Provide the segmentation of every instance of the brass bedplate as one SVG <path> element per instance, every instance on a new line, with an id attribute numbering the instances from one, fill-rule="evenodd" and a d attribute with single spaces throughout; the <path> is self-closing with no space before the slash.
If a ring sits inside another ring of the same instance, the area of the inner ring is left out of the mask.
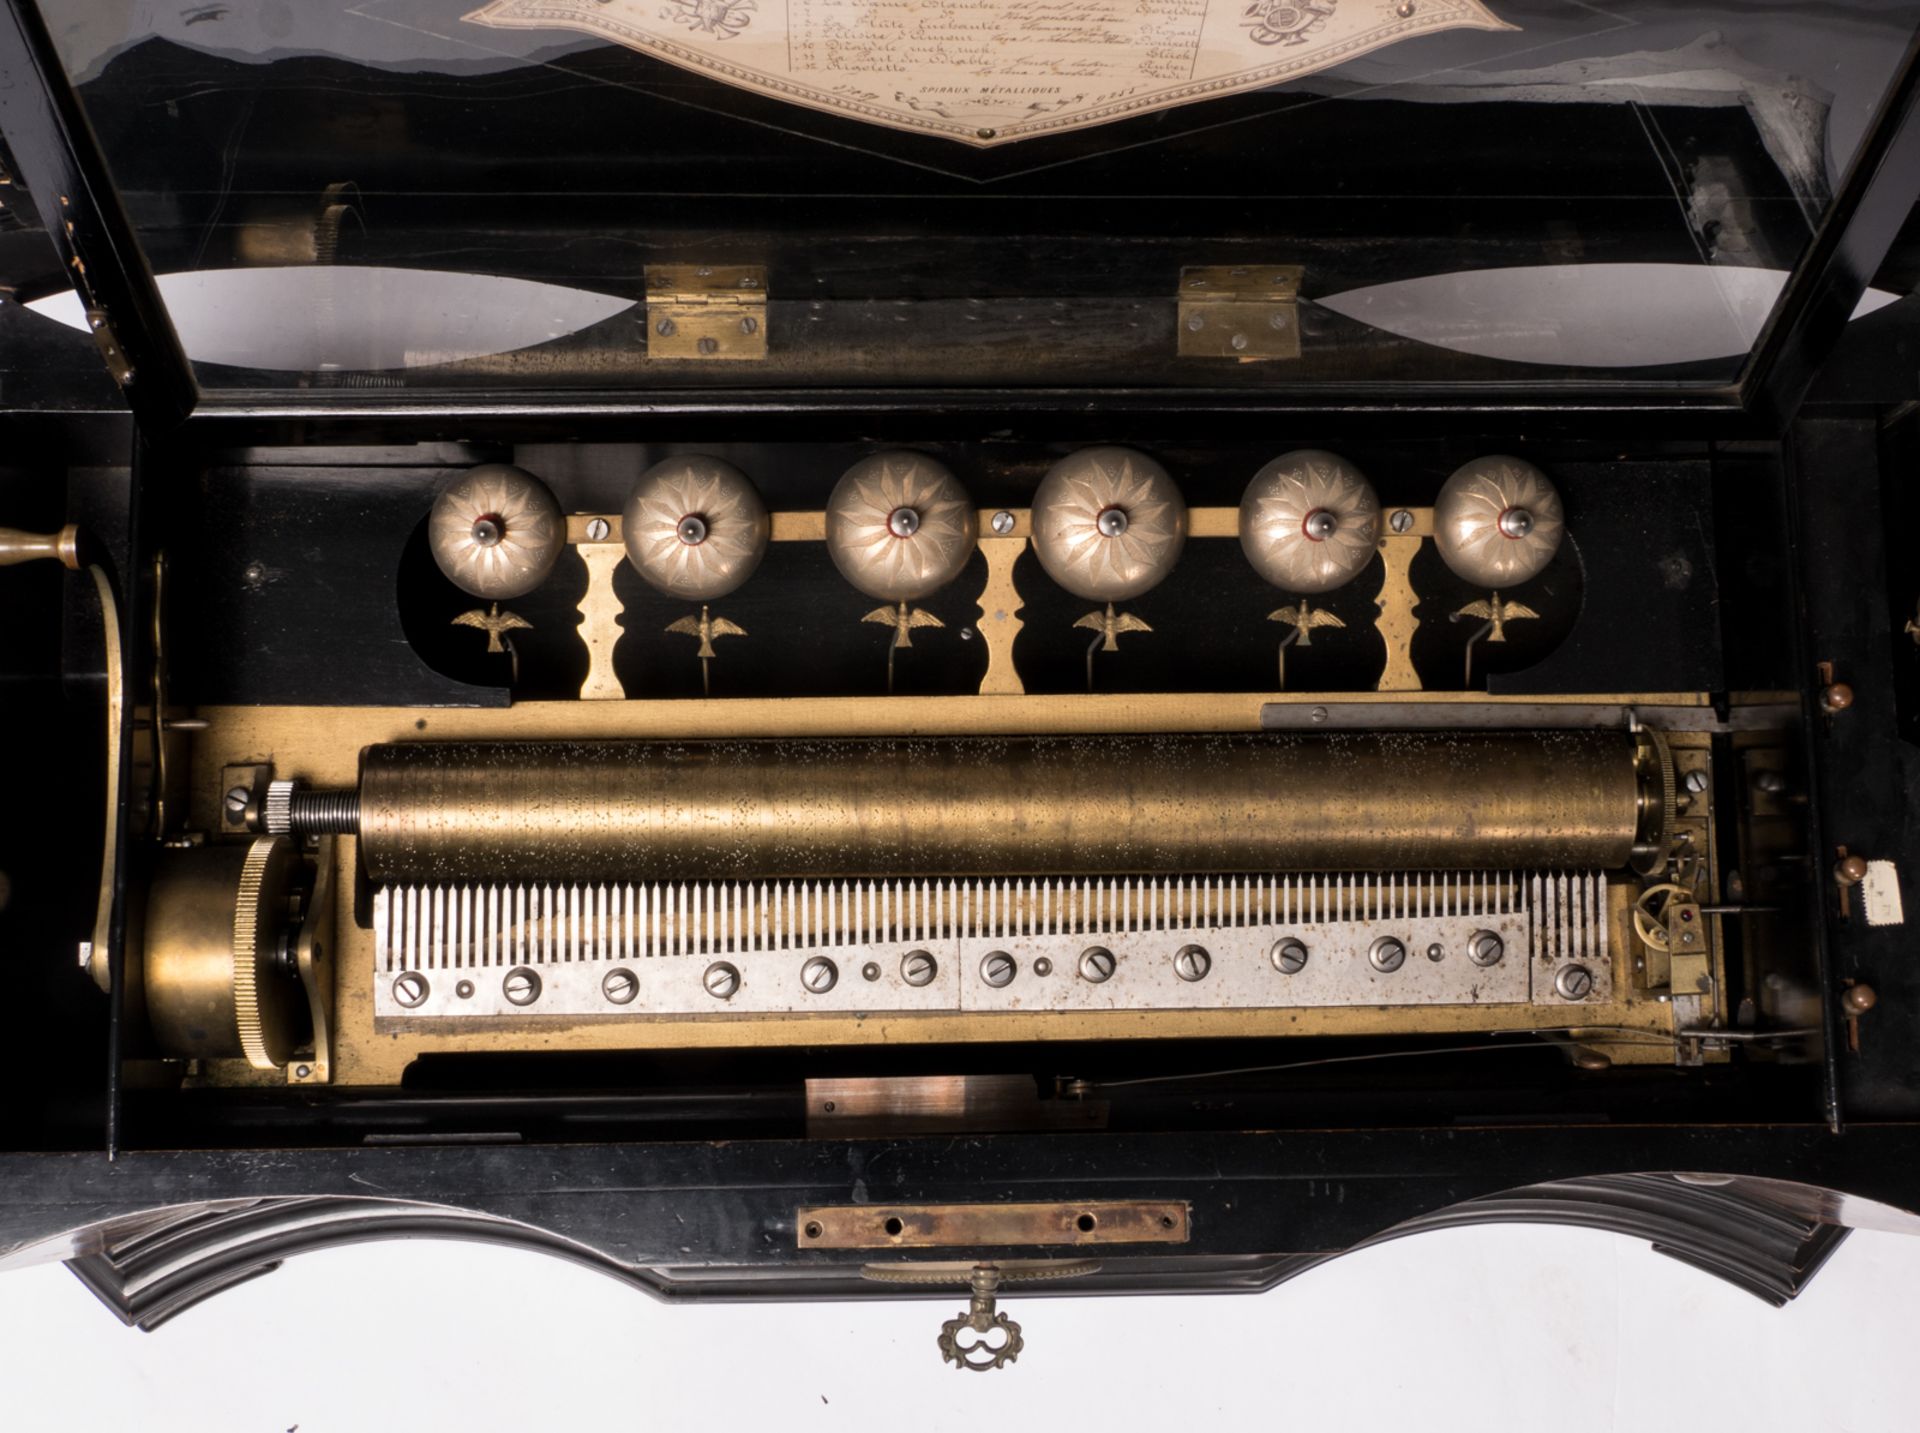
<path id="1" fill-rule="evenodd" d="M 1567 1003 L 1360 1005 L 1169 1010 L 1003 1010 L 991 1014 L 894 1012 L 660 1014 L 628 1009 L 592 1018 L 522 1017 L 508 1012 L 482 1020 L 391 1019 L 375 1014 L 376 932 L 355 921 L 356 842 L 345 836 L 331 842 L 334 946 L 330 1059 L 291 1058 L 283 1069 L 257 1069 L 240 1059 L 203 1059 L 198 1076 L 214 1083 L 396 1084 L 412 1060 L 429 1053 L 956 1042 L 1451 1033 L 1551 1028 L 1621 1063 L 1671 1063 L 1676 1057 L 1675 1030 L 1708 1026 L 1717 1015 L 1711 994 L 1676 997 L 1631 932 L 1635 882 L 1618 878 L 1605 889 L 1609 999 Z M 1231 694 L 1212 696 L 1047 696 L 841 700 L 526 703 L 506 710 L 306 707 L 208 708 L 199 713 L 208 726 L 195 734 L 189 824 L 216 833 L 226 824 L 223 782 L 233 768 L 271 761 L 276 775 L 324 787 L 352 786 L 365 748 L 384 743 L 502 740 L 640 739 L 1256 732 L 1275 702 L 1312 708 L 1317 697 Z M 1698 697 L 1669 694 L 1610 694 L 1511 705 L 1683 710 L 1703 705 Z M 1678 730 L 1666 736 L 1678 774 L 1707 767 L 1708 737 Z M 1721 989 L 1716 915 L 1702 918 L 1709 992 Z M 1679 814 L 1679 826 L 1699 825 L 1698 849 L 1713 849 L 1704 795 Z M 1427 702 L 1503 705 L 1484 696 L 1431 694 Z"/>
<path id="2" fill-rule="evenodd" d="M 1624 693 L 1504 700 L 1473 689 L 1475 647 L 1538 615 L 1510 594 L 1546 569 L 1565 533 L 1559 495 L 1531 463 L 1496 455 L 1461 467 L 1431 508 L 1385 508 L 1357 467 L 1317 449 L 1282 455 L 1255 475 L 1239 508 L 1188 508 L 1166 470 L 1142 453 L 1093 447 L 1059 460 L 1024 508 L 977 508 L 945 466 L 915 453 L 879 453 L 848 470 L 822 512 L 769 512 L 746 475 L 713 458 L 672 457 L 641 475 L 621 513 L 565 513 L 537 477 L 503 464 L 477 467 L 440 492 L 427 525 L 433 559 L 453 586 L 485 604 L 454 617 L 503 653 L 526 624 L 507 605 L 544 583 L 569 549 L 585 568 L 577 635 L 588 660 L 579 700 L 523 702 L 507 708 L 216 706 L 193 723 L 187 820 L 156 863 L 132 994 L 162 1053 L 215 1083 L 397 1084 L 412 1060 L 431 1053 L 1531 1031 L 1565 1041 L 1590 1062 L 1695 1062 L 1725 1053 L 1700 1035 L 1723 1026 L 1706 702 L 1700 694 Z M 687 611 L 667 629 L 697 639 L 704 684 L 717 640 L 742 636 L 726 600 L 779 542 L 818 542 L 888 631 L 885 696 L 636 700 L 612 666 L 624 606 L 612 579 L 623 564 Z M 1170 573 L 1189 539 L 1234 539 L 1277 598 L 1272 692 L 1097 695 L 1097 660 L 1152 631 L 1128 605 Z M 915 604 L 959 578 L 976 552 L 986 559 L 974 631 L 987 652 L 975 694 L 893 696 L 894 655 L 941 621 Z M 1380 556 L 1375 631 L 1385 654 L 1374 692 L 1287 693 L 1287 650 L 1342 622 L 1315 601 L 1370 569 Z M 1085 604 L 1086 694 L 1028 695 L 1013 657 L 1023 603 L 1013 564 L 1030 549 L 1046 578 Z M 1460 633 L 1468 691 L 1424 692 L 1410 657 L 1415 631 L 1438 616 Z M 1482 597 L 1421 618 L 1413 561 L 1426 544 Z"/>

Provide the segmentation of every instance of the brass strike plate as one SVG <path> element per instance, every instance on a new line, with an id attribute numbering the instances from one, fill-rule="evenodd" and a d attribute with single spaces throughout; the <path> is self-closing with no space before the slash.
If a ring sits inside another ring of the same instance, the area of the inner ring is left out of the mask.
<path id="1" fill-rule="evenodd" d="M 1298 265 L 1190 266 L 1181 270 L 1178 295 L 1177 352 L 1181 358 L 1225 358 L 1244 362 L 1296 358 L 1302 354 L 1297 300 L 1304 269 Z"/>
<path id="2" fill-rule="evenodd" d="M 767 271 L 763 266 L 683 264 L 679 265 L 648 265 L 645 272 L 647 295 L 647 354 L 648 358 L 697 361 L 762 360 L 768 356 Z"/>
<path id="3" fill-rule="evenodd" d="M 1191 1210 L 1185 1201 L 1098 1201 L 1081 1203 L 1038 1203 L 828 1206 L 801 1208 L 796 1213 L 796 1244 L 802 1248 L 865 1249 L 888 1248 L 985 1248 L 1187 1243 Z"/>

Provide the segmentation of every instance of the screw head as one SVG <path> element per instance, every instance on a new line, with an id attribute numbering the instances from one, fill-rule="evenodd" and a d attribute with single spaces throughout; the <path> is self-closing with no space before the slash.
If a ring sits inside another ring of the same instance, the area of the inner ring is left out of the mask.
<path id="1" fill-rule="evenodd" d="M 718 351 L 718 340 L 712 337 L 703 337 L 698 340 L 697 349 L 704 356 L 711 356 Z"/>
<path id="2" fill-rule="evenodd" d="M 705 518 L 696 514 L 689 514 L 680 520 L 676 528 L 676 535 L 683 544 L 693 547 L 702 543 L 707 539 L 709 529 Z"/>
<path id="3" fill-rule="evenodd" d="M 243 817 L 252 798 L 252 794 L 248 788 L 236 785 L 225 793 L 223 801 L 225 811 L 230 821 L 237 821 Z"/>
<path id="4" fill-rule="evenodd" d="M 1854 704 L 1855 695 L 1850 685 L 1843 683 L 1835 683 L 1823 688 L 1820 698 L 1823 708 L 1829 712 L 1840 712 L 1848 709 Z"/>
<path id="5" fill-rule="evenodd" d="M 834 961 L 824 956 L 810 957 L 803 965 L 801 972 L 801 983 L 805 989 L 814 994 L 823 994 L 831 990 L 837 982 L 838 972 Z"/>
<path id="6" fill-rule="evenodd" d="M 980 976 L 989 987 L 1003 988 L 1011 984 L 1017 974 L 1018 967 L 1015 959 L 1009 952 L 996 950 L 986 953 L 980 964 Z"/>
<path id="7" fill-rule="evenodd" d="M 1096 523 L 1097 530 L 1103 535 L 1110 538 L 1120 536 L 1128 530 L 1130 522 L 1127 510 L 1117 507 L 1108 507 L 1097 516 Z"/>
<path id="8" fill-rule="evenodd" d="M 921 515 L 916 509 L 906 506 L 894 508 L 887 518 L 888 531 L 898 538 L 910 538 L 916 533 L 921 525 Z"/>
<path id="9" fill-rule="evenodd" d="M 1249 340 L 1245 334 L 1237 333 L 1232 335 L 1229 341 L 1232 348 L 1237 351 L 1243 351 L 1249 346 Z"/>
<path id="10" fill-rule="evenodd" d="M 1394 533 L 1403 535 L 1411 531 L 1414 525 L 1414 515 L 1410 510 L 1400 509 L 1394 511 L 1389 518 L 1389 527 Z"/>
<path id="11" fill-rule="evenodd" d="M 1297 974 L 1306 966 L 1310 953 L 1304 942 L 1295 937 L 1285 937 L 1273 943 L 1269 953 L 1271 962 L 1280 973 L 1287 975 Z"/>
<path id="12" fill-rule="evenodd" d="M 931 983 L 937 975 L 938 962 L 932 953 L 922 948 L 907 952 L 902 958 L 900 964 L 900 976 L 906 984 L 913 987 L 923 987 Z"/>
<path id="13" fill-rule="evenodd" d="M 737 993 L 741 984 L 740 972 L 732 963 L 722 961 L 710 964 L 703 973 L 703 985 L 706 991 L 716 999 L 727 1000 Z"/>
<path id="14" fill-rule="evenodd" d="M 1500 935 L 1490 930 L 1479 930 L 1468 939 L 1468 954 L 1471 961 L 1478 966 L 1489 967 L 1499 964 L 1504 956 L 1504 941 Z"/>
<path id="15" fill-rule="evenodd" d="M 1682 779 L 1682 787 L 1686 792 L 1696 795 L 1703 793 L 1707 790 L 1710 783 L 1710 779 L 1707 772 L 1697 769 L 1687 771 Z"/>
<path id="16" fill-rule="evenodd" d="M 1435 963 L 1441 962 L 1445 956 L 1445 948 L 1440 942 L 1430 943 L 1426 950 L 1426 956 L 1429 961 Z"/>
<path id="17" fill-rule="evenodd" d="M 994 513 L 990 521 L 990 527 L 996 535 L 1005 536 L 1012 533 L 1016 524 L 1016 520 L 1012 512 L 1003 510 Z"/>
<path id="18" fill-rule="evenodd" d="M 1585 966 L 1574 964 L 1563 967 L 1555 977 L 1555 991 L 1564 999 L 1577 1001 L 1586 999 L 1594 989 L 1594 978 L 1591 971 Z"/>
<path id="19" fill-rule="evenodd" d="M 1302 528 L 1303 534 L 1311 541 L 1322 542 L 1334 535 L 1339 525 L 1337 516 L 1329 510 L 1320 507 L 1308 513 L 1303 521 Z"/>
<path id="20" fill-rule="evenodd" d="M 861 970 L 862 978 L 869 982 L 874 982 L 879 980 L 881 976 L 881 968 L 878 963 L 869 961 L 863 964 Z"/>
<path id="21" fill-rule="evenodd" d="M 1374 969 L 1382 973 L 1393 973 L 1404 965 L 1407 954 L 1406 946 L 1399 938 L 1384 936 L 1374 940 L 1369 950 L 1369 961 Z"/>
<path id="22" fill-rule="evenodd" d="M 677 324 L 670 318 L 663 318 L 656 323 L 655 331 L 658 336 L 665 337 L 672 337 L 677 331 Z"/>
<path id="23" fill-rule="evenodd" d="M 1868 873 L 1869 863 L 1865 858 L 1857 854 L 1850 854 L 1837 862 L 1835 869 L 1835 878 L 1840 884 L 1849 886 L 1861 883 Z"/>
<path id="24" fill-rule="evenodd" d="M 1497 525 L 1500 531 L 1505 537 L 1516 540 L 1525 538 L 1533 531 L 1535 524 L 1534 514 L 1526 508 L 1513 507 L 1505 510 L 1497 519 Z"/>
<path id="25" fill-rule="evenodd" d="M 1103 983 L 1112 977 L 1117 967 L 1117 961 L 1112 951 L 1104 947 L 1094 946 L 1083 950 L 1078 963 L 1078 973 L 1082 979 L 1095 984 Z"/>
<path id="26" fill-rule="evenodd" d="M 415 1008 L 424 1003 L 431 991 L 426 977 L 418 972 L 402 972 L 392 983 L 392 992 L 397 1003 L 406 1008 Z"/>
<path id="27" fill-rule="evenodd" d="M 1204 947 L 1194 944 L 1189 944 L 1181 947 L 1175 954 L 1174 961 L 1176 974 L 1184 981 L 1195 982 L 1202 980 L 1209 974 L 1211 967 L 1211 955 Z"/>
<path id="28" fill-rule="evenodd" d="M 621 1005 L 630 1003 L 638 996 L 639 982 L 634 972 L 623 969 L 613 969 L 602 980 L 603 997 L 611 1003 Z"/>
<path id="29" fill-rule="evenodd" d="M 1784 777 L 1779 771 L 1765 770 L 1756 774 L 1753 780 L 1754 787 L 1764 794 L 1777 795 L 1783 792 L 1787 786 Z"/>
<path id="30" fill-rule="evenodd" d="M 741 319 L 738 330 L 744 335 L 751 336 L 757 332 L 759 325 L 757 319 L 749 316 Z"/>
<path id="31" fill-rule="evenodd" d="M 540 975 L 530 969 L 522 967 L 509 971 L 503 979 L 502 989 L 507 1001 L 516 1006 L 526 1006 L 538 999 L 541 989 Z"/>

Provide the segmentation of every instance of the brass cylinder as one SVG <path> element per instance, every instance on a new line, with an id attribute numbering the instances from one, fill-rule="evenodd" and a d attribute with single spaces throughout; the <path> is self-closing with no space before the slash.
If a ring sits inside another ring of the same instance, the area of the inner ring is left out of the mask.
<path id="1" fill-rule="evenodd" d="M 1508 866 L 1616 867 L 1627 862 L 1643 812 L 1633 739 L 1621 733 L 1563 733 L 687 742 L 411 743 L 370 747 L 363 756 L 359 842 L 369 874 L 378 880 L 669 879 L 1500 868 Z"/>

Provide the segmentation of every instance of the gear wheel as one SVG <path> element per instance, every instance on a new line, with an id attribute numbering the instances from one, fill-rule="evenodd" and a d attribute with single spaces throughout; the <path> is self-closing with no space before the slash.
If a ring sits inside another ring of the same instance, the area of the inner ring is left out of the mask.
<path id="1" fill-rule="evenodd" d="M 232 935 L 232 989 L 235 1024 L 242 1053 L 254 1069 L 269 1070 L 284 1067 L 293 1052 L 298 1021 L 299 988 L 276 968 L 294 857 L 291 844 L 285 836 L 266 836 L 253 841 L 242 865 L 235 895 Z"/>

